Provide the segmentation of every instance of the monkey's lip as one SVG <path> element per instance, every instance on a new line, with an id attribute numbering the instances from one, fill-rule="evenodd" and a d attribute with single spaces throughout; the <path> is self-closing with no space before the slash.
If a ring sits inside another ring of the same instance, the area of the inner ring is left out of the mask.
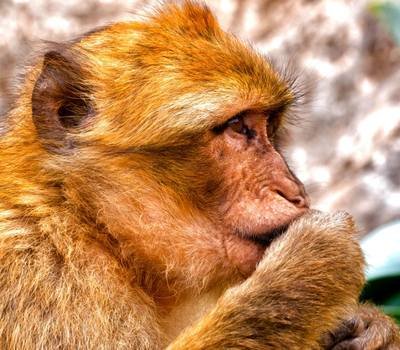
<path id="1" fill-rule="evenodd" d="M 290 225 L 299 217 L 305 214 L 308 211 L 304 211 L 295 215 L 294 215 L 278 225 L 267 227 L 257 232 L 244 232 L 237 229 L 230 232 L 233 232 L 225 237 L 225 248 L 229 260 L 238 270 L 243 276 L 248 276 L 255 271 L 257 265 L 262 259 L 266 251 L 273 242 L 286 233 Z"/>
<path id="2" fill-rule="evenodd" d="M 282 225 L 280 225 L 272 229 L 261 234 L 243 234 L 238 233 L 239 237 L 246 240 L 250 241 L 265 248 L 266 248 L 277 238 L 286 232 L 290 224 L 290 222 L 289 222 Z"/>
<path id="3" fill-rule="evenodd" d="M 247 277 L 255 270 L 257 265 L 272 242 L 285 233 L 290 223 L 277 226 L 261 233 L 251 233 L 235 232 L 227 236 L 225 240 L 225 246 L 229 262 L 235 266 L 242 275 L 242 276 Z"/>

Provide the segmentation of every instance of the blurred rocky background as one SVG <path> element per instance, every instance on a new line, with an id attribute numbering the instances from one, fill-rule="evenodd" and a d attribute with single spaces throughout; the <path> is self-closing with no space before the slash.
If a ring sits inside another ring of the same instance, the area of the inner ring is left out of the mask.
<path id="1" fill-rule="evenodd" d="M 285 67 L 290 63 L 291 70 L 299 76 L 298 88 L 308 92 L 304 98 L 305 105 L 298 109 L 300 124 L 293 132 L 294 146 L 288 149 L 287 158 L 294 169 L 307 186 L 315 207 L 327 210 L 345 209 L 355 216 L 364 232 L 400 217 L 400 48 L 396 40 L 400 41 L 399 16 L 400 3 L 396 0 L 372 3 L 368 1 L 356 0 L 208 0 L 208 5 L 213 8 L 223 27 L 249 42 L 273 59 L 278 66 Z M 153 7 L 160 1 L 118 0 L 0 0 L 0 116 L 11 106 L 13 86 L 20 71 L 41 40 L 59 41 L 69 39 L 96 26 L 123 19 L 133 19 L 143 14 L 143 8 Z"/>

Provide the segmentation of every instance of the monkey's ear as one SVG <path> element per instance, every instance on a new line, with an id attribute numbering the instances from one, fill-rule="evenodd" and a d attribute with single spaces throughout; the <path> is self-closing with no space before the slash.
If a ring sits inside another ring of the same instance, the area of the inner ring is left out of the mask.
<path id="1" fill-rule="evenodd" d="M 87 117 L 93 113 L 93 109 L 90 103 L 88 87 L 84 84 L 84 76 L 82 68 L 73 59 L 69 58 L 57 51 L 51 51 L 45 54 L 41 73 L 37 79 L 32 92 L 32 117 L 40 140 L 47 149 L 59 153 L 66 149 L 73 147 L 72 141 L 67 139 L 68 134 L 72 133 L 77 131 Z"/>

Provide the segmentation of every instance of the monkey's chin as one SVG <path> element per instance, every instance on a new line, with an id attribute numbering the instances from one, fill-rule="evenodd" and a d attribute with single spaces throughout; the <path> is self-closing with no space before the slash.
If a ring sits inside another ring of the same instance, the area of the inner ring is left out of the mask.
<path id="1" fill-rule="evenodd" d="M 272 242 L 275 239 L 286 232 L 288 225 L 284 225 L 274 229 L 262 235 L 244 235 L 232 234 L 227 237 L 225 241 L 226 246 L 226 250 L 230 263 L 236 266 L 236 267 L 243 276 L 247 277 L 253 273 L 257 265 Z"/>

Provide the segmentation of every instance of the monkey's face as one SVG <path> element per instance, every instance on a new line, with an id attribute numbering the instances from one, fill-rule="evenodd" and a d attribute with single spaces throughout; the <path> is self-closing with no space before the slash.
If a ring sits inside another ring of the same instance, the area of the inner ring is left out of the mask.
<path id="1" fill-rule="evenodd" d="M 286 228 L 289 222 L 308 210 L 308 201 L 302 186 L 288 168 L 277 148 L 288 110 L 295 98 L 289 83 L 277 73 L 268 61 L 219 28 L 208 9 L 188 3 L 182 7 L 171 5 L 145 23 L 120 23 L 90 34 L 70 46 L 63 46 L 47 53 L 32 92 L 32 109 L 35 134 L 52 159 L 45 166 L 51 165 L 61 179 L 64 199 L 84 217 L 86 222 L 92 222 L 117 239 L 125 255 L 147 265 L 146 271 L 153 271 L 172 280 L 185 280 L 189 274 L 201 284 L 210 276 L 248 275 L 254 270 L 270 240 Z"/>
<path id="2" fill-rule="evenodd" d="M 246 110 L 234 116 L 222 125 L 213 130 L 215 134 L 210 143 L 209 148 L 223 183 L 223 195 L 219 208 L 221 220 L 221 226 L 226 229 L 225 245 L 228 257 L 242 272 L 246 274 L 253 270 L 271 241 L 285 230 L 287 226 L 292 220 L 301 215 L 308 209 L 309 205 L 303 186 L 289 169 L 281 154 L 277 151 L 274 144 L 279 133 L 280 115 L 274 111 Z"/>

